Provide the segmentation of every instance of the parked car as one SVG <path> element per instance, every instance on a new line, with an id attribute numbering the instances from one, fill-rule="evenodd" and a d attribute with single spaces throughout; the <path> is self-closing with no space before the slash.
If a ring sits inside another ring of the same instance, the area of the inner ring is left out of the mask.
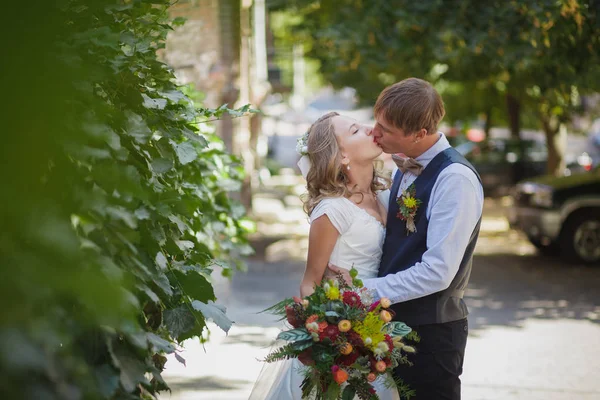
<path id="1" fill-rule="evenodd" d="M 488 194 L 506 191 L 520 180 L 545 174 L 546 165 L 546 151 L 543 143 L 529 140 L 495 139 L 489 139 L 478 143 L 469 141 L 456 146 L 456 150 L 468 159 L 480 174 L 484 190 Z"/>
<path id="2" fill-rule="evenodd" d="M 512 195 L 514 204 L 508 211 L 508 218 L 511 226 L 524 232 L 533 245 L 546 254 L 559 254 L 569 261 L 593 264 L 600 264 L 600 166 L 588 173 L 581 173 L 559 178 L 548 176 L 527 180 L 520 183 L 514 188 Z"/>
<path id="3" fill-rule="evenodd" d="M 455 146 L 456 150 L 472 163 L 481 176 L 483 187 L 486 194 L 504 194 L 519 181 L 526 179 L 544 175 L 547 167 L 547 148 L 545 143 L 541 141 L 531 140 L 505 139 L 489 139 L 482 142 L 474 142 L 468 141 Z M 570 152 L 565 155 L 566 167 L 565 176 L 589 170 L 591 166 L 591 160 L 586 153 L 576 153 Z"/>

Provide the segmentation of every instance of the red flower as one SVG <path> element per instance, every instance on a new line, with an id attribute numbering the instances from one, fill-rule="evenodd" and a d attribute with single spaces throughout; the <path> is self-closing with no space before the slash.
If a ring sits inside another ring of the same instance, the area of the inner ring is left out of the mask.
<path id="1" fill-rule="evenodd" d="M 348 291 L 343 293 L 343 302 L 348 305 L 352 307 L 362 307 L 362 303 L 361 302 L 360 297 L 356 292 L 350 291 Z"/>
<path id="2" fill-rule="evenodd" d="M 340 333 L 339 329 L 336 325 L 332 324 L 328 324 L 328 326 L 324 329 L 323 333 L 325 337 L 329 339 L 333 342 L 337 339 Z"/>
<path id="3" fill-rule="evenodd" d="M 309 349 L 305 350 L 298 355 L 298 360 L 303 364 L 307 366 L 310 366 L 315 364 L 315 362 L 312 358 L 312 348 L 307 348 Z"/>
<path id="4" fill-rule="evenodd" d="M 371 386 L 372 387 L 369 387 L 368 391 L 370 392 L 368 393 L 375 394 L 376 394 L 376 390 Z"/>
<path id="5" fill-rule="evenodd" d="M 346 337 L 348 341 L 351 344 L 356 348 L 364 346 L 363 340 L 362 339 L 358 333 L 353 330 L 346 332 Z"/>
<path id="6" fill-rule="evenodd" d="M 384 339 L 387 344 L 388 344 L 390 351 L 394 349 L 394 345 L 393 340 L 390 335 L 386 334 L 385 333 Z"/>
<path id="7" fill-rule="evenodd" d="M 294 309 L 293 307 L 287 306 L 285 308 L 287 320 L 294 328 L 298 328 L 298 327 L 302 326 L 302 322 L 299 317 L 297 313 Z"/>
<path id="8" fill-rule="evenodd" d="M 380 302 L 379 300 L 375 302 L 370 306 L 369 311 L 372 311 L 379 306 Z"/>
<path id="9" fill-rule="evenodd" d="M 355 363 L 359 356 L 360 356 L 359 352 L 353 350 L 350 354 L 339 357 L 338 360 L 339 363 L 345 366 L 350 366 Z"/>

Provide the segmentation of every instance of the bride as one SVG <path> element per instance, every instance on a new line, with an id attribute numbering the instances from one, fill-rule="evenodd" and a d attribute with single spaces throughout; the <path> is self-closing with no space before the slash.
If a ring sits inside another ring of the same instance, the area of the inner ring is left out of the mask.
<path id="1" fill-rule="evenodd" d="M 313 293 L 315 284 L 320 283 L 325 273 L 328 263 L 347 269 L 355 268 L 359 273 L 358 278 L 363 279 L 373 278 L 377 276 L 385 233 L 389 192 L 384 184 L 387 180 L 380 176 L 374 166 L 374 160 L 383 152 L 370 134 L 370 129 L 354 120 L 332 112 L 321 117 L 311 126 L 304 138 L 306 144 L 299 164 L 306 179 L 308 192 L 304 205 L 310 221 L 309 243 L 306 269 L 300 287 L 300 293 L 303 298 Z M 250 396 L 250 400 L 299 400 L 303 397 L 300 388 L 303 377 L 300 370 L 304 366 L 297 358 L 264 366 Z M 381 400 L 399 400 L 396 388 L 388 388 L 380 377 L 373 384 Z"/>

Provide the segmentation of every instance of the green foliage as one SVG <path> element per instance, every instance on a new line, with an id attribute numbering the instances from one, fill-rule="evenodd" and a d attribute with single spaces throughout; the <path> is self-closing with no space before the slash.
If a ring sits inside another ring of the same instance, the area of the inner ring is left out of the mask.
<path id="1" fill-rule="evenodd" d="M 263 361 L 269 363 L 278 361 L 285 360 L 292 358 L 296 358 L 301 351 L 296 349 L 293 344 L 287 344 L 274 351 L 267 355 Z"/>
<path id="2" fill-rule="evenodd" d="M 298 328 L 294 329 L 280 332 L 277 338 L 278 340 L 291 341 L 295 342 L 299 341 L 303 342 L 312 338 L 308 332 L 305 328 Z"/>
<path id="3" fill-rule="evenodd" d="M 336 87 L 353 86 L 364 103 L 371 104 L 385 86 L 411 76 L 427 79 L 433 82 L 444 97 L 448 106 L 448 121 L 472 119 L 483 113 L 493 115 L 492 120 L 504 122 L 505 96 L 509 93 L 521 102 L 524 111 L 537 120 L 537 127 L 542 127 L 551 135 L 556 133 L 559 123 L 567 121 L 581 106 L 580 95 L 600 90 L 600 7 L 596 0 L 459 1 L 427 0 L 420 1 L 398 0 L 357 1 L 341 3 L 331 0 L 292 0 L 284 3 L 272 0 L 272 8 L 294 14 L 289 24 L 293 36 L 307 45 L 309 56 L 319 61 L 324 78 Z"/>
<path id="4" fill-rule="evenodd" d="M 405 323 L 397 321 L 391 321 L 389 324 L 389 328 L 388 333 L 393 336 L 403 337 L 407 335 L 412 332 L 412 329 L 405 324 Z"/>
<path id="5" fill-rule="evenodd" d="M 26 4 L 14 14 L 28 17 L 15 18 L 3 26 L 5 37 L 20 38 L 20 44 L 6 49 L 6 59 L 11 61 L 1 77 L 4 89 L 13 96 L 3 105 L 5 137 L 0 153 L 3 162 L 0 219 L 0 295 L 3 303 L 0 327 L 0 367 L 5 398 L 88 399 L 120 399 L 151 398 L 168 387 L 160 375 L 168 354 L 176 352 L 178 341 L 202 335 L 208 318 L 227 331 L 231 325 L 223 307 L 217 305 L 210 278 L 215 265 L 226 271 L 238 265 L 240 256 L 252 251 L 245 240 L 244 208 L 229 201 L 227 192 L 239 189 L 243 173 L 239 160 L 223 152 L 223 143 L 212 134 L 199 134 L 199 125 L 227 113 L 240 116 L 253 109 L 198 109 L 175 83 L 173 71 L 156 57 L 170 29 L 167 12 L 170 1 L 74 0 Z"/>

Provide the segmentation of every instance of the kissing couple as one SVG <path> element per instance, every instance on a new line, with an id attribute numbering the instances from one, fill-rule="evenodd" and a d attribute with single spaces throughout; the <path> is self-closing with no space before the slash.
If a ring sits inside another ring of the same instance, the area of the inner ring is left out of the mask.
<path id="1" fill-rule="evenodd" d="M 387 87 L 379 96 L 374 107 L 375 127 L 368 127 L 353 119 L 334 112 L 324 115 L 314 122 L 304 137 L 299 165 L 307 182 L 307 194 L 303 201 L 311 224 L 306 268 L 300 287 L 301 298 L 310 295 L 325 276 L 341 273 L 350 283 L 349 271 L 353 266 L 363 282 L 376 299 L 386 297 L 391 300 L 396 318 L 411 327 L 420 337 L 416 353 L 408 356 L 412 366 L 402 364 L 394 369 L 394 375 L 415 391 L 417 400 L 459 400 L 461 395 L 461 376 L 468 333 L 467 308 L 463 299 L 472 268 L 472 259 L 480 228 L 484 197 L 480 177 L 472 165 L 452 147 L 438 126 L 445 114 L 442 98 L 431 84 L 421 79 L 409 78 Z M 249 399 L 301 400 L 302 364 L 296 358 L 264 367 Z M 390 181 L 376 167 L 376 160 L 383 152 L 390 154 L 396 164 Z M 388 387 L 378 379 L 372 383 L 381 400 L 401 399 L 396 389 Z"/>

